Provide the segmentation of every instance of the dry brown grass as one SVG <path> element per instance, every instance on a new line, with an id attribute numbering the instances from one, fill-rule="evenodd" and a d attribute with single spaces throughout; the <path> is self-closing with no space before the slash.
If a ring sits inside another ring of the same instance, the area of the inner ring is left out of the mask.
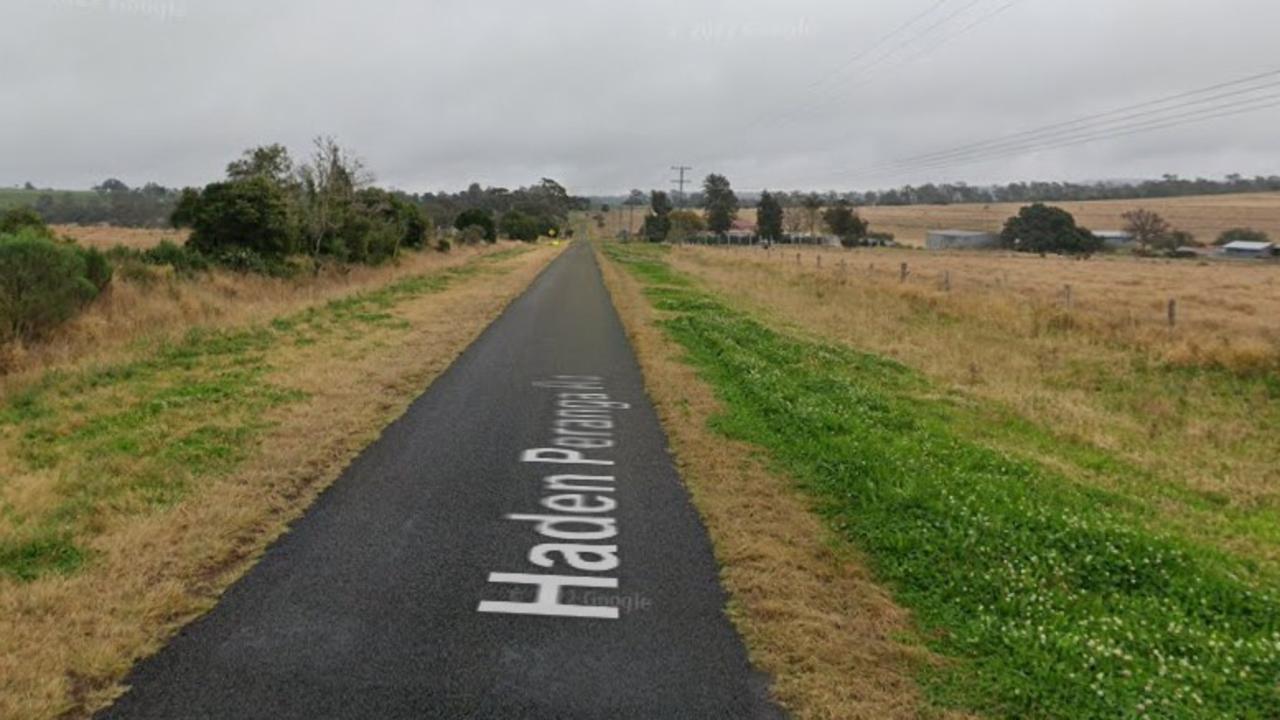
<path id="1" fill-rule="evenodd" d="M 153 279 L 138 281 L 117 275 L 108 291 L 75 319 L 55 332 L 48 340 L 28 347 L 5 348 L 0 369 L 9 376 L 0 378 L 0 401 L 9 394 L 10 388 L 23 386 L 39 373 L 87 361 L 106 362 L 145 347 L 179 338 L 193 327 L 229 328 L 263 322 L 302 308 L 429 271 L 459 266 L 480 254 L 499 251 L 514 244 L 504 243 L 494 246 L 461 249 L 445 254 L 433 252 L 406 252 L 397 263 L 376 267 L 359 266 L 329 267 L 319 275 L 285 279 L 221 271 L 193 280 L 182 280 L 160 270 Z"/>
<path id="2" fill-rule="evenodd" d="M 679 357 L 680 351 L 653 325 L 656 315 L 633 278 L 602 259 L 606 281 L 643 369 L 646 387 L 661 416 L 683 478 L 709 530 L 721 568 L 722 581 L 731 596 L 730 615 L 747 643 L 753 662 L 772 676 L 774 696 L 798 719 L 832 720 L 919 718 L 921 696 L 911 677 L 914 670 L 931 660 L 924 651 L 898 641 L 911 625 L 908 617 L 872 579 L 862 559 L 839 546 L 788 480 L 766 470 L 755 448 L 717 436 L 707 427 L 719 407 L 710 390 Z"/>
<path id="3" fill-rule="evenodd" d="M 1272 238 L 1280 240 L 1280 193 L 1254 193 L 1167 198 L 1045 203 L 1065 209 L 1073 214 L 1079 223 L 1095 231 L 1122 230 L 1126 224 L 1122 217 L 1125 212 L 1140 208 L 1157 212 L 1176 228 L 1192 232 L 1200 242 L 1210 244 L 1226 229 L 1248 227 L 1267 232 Z M 893 233 L 899 243 L 912 247 L 924 247 L 927 231 L 946 229 L 976 230 L 996 232 L 1027 203 L 994 203 L 990 204 L 969 204 L 860 207 L 857 212 L 870 222 L 872 231 Z M 743 219 L 755 222 L 755 209 L 745 209 L 739 214 Z"/>
<path id="4" fill-rule="evenodd" d="M 1038 447 L 1018 447 L 1083 478 L 1092 471 L 1071 465 L 1070 447 L 1102 448 L 1149 475 L 1144 481 L 1121 473 L 1102 473 L 1089 479 L 1142 497 L 1164 513 L 1164 520 L 1221 546 L 1280 568 L 1280 537 L 1269 528 L 1280 513 L 1280 435 L 1274 431 L 1280 416 L 1263 379 L 1280 369 L 1280 267 L 1247 265 L 1202 265 L 1118 258 L 1086 261 L 980 253 L 928 253 L 907 250 L 803 251 L 800 265 L 793 250 L 776 251 L 679 248 L 669 255 L 674 268 L 698 277 L 735 304 L 800 331 L 896 359 L 932 378 L 945 390 L 1003 407 L 1047 430 L 1055 439 Z M 1176 331 L 1167 328 L 1166 300 L 1178 297 L 1180 318 Z M 1211 370 L 1179 374 L 1158 368 L 1169 362 Z M 898 281 L 900 262 L 910 263 L 908 282 Z M 1063 286 L 1072 285 L 1072 305 L 1067 307 Z M 950 272 L 952 290 L 942 287 L 945 272 Z"/>
<path id="5" fill-rule="evenodd" d="M 1117 200 L 1082 202 L 1048 203 L 1070 211 L 1079 223 L 1093 230 L 1121 230 L 1126 226 L 1121 214 L 1139 208 L 1157 212 L 1177 228 L 1191 232 L 1202 242 L 1211 243 L 1224 231 L 1236 227 L 1250 227 L 1267 232 L 1274 238 L 1280 239 L 1280 193 L 1260 193 L 1135 200 Z M 898 241 L 906 245 L 923 246 L 928 230 L 955 229 L 999 231 L 1008 218 L 1016 214 L 1023 203 L 990 204 L 967 204 L 944 206 L 876 207 L 860 208 L 859 212 L 870 221 L 873 230 L 893 233 Z"/>
<path id="6" fill-rule="evenodd" d="M 98 225 L 91 226 L 73 225 L 56 225 L 51 227 L 58 235 L 71 238 L 83 246 L 96 248 L 104 251 L 117 246 L 124 246 L 134 249 L 143 250 L 156 246 L 163 240 L 169 240 L 182 245 L 189 236 L 189 230 L 127 228 Z"/>
<path id="7" fill-rule="evenodd" d="M 281 343 L 267 350 L 272 384 L 308 393 L 305 399 L 269 413 L 271 428 L 235 472 L 208 480 L 167 510 L 139 514 L 102 509 L 95 517 L 91 563 L 69 575 L 47 575 L 26 584 L 0 578 L 0 718 L 85 717 L 121 692 L 118 683 L 136 659 L 154 652 L 176 629 L 213 606 L 219 594 L 251 565 L 255 557 L 334 480 L 346 464 L 483 330 L 559 251 L 543 246 L 529 253 L 500 262 L 500 270 L 457 281 L 446 290 L 409 299 L 390 309 L 399 323 L 378 324 L 361 333 L 335 333 L 314 344 Z M 301 298 L 286 297 L 287 287 L 224 279 L 220 292 L 240 298 L 242 305 L 223 314 L 203 308 L 199 300 L 172 318 L 177 327 L 188 314 L 221 323 L 248 322 L 342 293 L 339 285 L 303 289 Z M 410 269 L 370 270 L 344 282 L 374 287 Z M 422 262 L 438 266 L 461 259 L 423 257 Z"/>

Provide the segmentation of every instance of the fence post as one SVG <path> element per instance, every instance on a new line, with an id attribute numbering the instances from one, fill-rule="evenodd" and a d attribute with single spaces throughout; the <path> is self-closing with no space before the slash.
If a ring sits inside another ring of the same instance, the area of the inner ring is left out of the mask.
<path id="1" fill-rule="evenodd" d="M 949 270 L 944 271 L 944 289 L 947 293 L 951 291 L 951 278 Z"/>
<path id="2" fill-rule="evenodd" d="M 1177 323 L 1177 299 L 1171 298 L 1168 302 L 1168 323 L 1171 330 L 1175 328 Z"/>
<path id="3" fill-rule="evenodd" d="M 796 257 L 796 263 L 798 266 L 802 264 L 801 255 L 798 251 Z"/>
<path id="4" fill-rule="evenodd" d="M 1070 310 L 1072 309 L 1073 301 L 1073 293 L 1072 286 L 1068 284 L 1064 286 L 1065 304 L 1067 309 Z"/>
<path id="5" fill-rule="evenodd" d="M 909 270 L 908 263 L 902 262 L 900 268 L 900 282 L 905 282 L 909 274 Z"/>
<path id="6" fill-rule="evenodd" d="M 822 267 L 822 257 L 819 253 L 819 255 L 817 255 L 817 259 L 816 263 L 818 268 L 821 269 Z"/>

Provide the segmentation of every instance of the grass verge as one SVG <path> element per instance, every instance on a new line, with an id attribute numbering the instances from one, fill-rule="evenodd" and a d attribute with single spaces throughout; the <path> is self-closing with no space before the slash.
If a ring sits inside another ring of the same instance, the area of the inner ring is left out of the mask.
<path id="1" fill-rule="evenodd" d="M 780 333 L 727 305 L 666 265 L 659 249 L 609 245 L 606 253 L 644 283 L 649 300 L 664 314 L 659 324 L 724 405 L 712 424 L 717 433 L 764 449 L 772 462 L 804 488 L 830 529 L 868 555 L 878 578 L 889 584 L 897 600 L 913 611 L 929 647 L 954 661 L 922 671 L 921 680 L 934 704 L 1005 717 L 1274 717 L 1280 713 L 1280 601 L 1238 560 L 1178 536 L 1151 531 L 1142 520 L 1143 508 L 1122 495 L 1093 488 L 1024 458 L 990 449 L 955 428 L 982 418 L 979 411 L 948 398 L 917 373 L 883 358 Z"/>
<path id="2" fill-rule="evenodd" d="M 556 253 L 551 248 L 519 248 L 476 257 L 463 265 L 409 277 L 252 326 L 193 331 L 183 339 L 124 362 L 50 372 L 11 396 L 0 411 L 0 704 L 0 717 L 82 717 L 111 699 L 132 662 L 158 648 L 167 635 L 213 605 L 217 597 L 355 455 L 463 350 Z"/>

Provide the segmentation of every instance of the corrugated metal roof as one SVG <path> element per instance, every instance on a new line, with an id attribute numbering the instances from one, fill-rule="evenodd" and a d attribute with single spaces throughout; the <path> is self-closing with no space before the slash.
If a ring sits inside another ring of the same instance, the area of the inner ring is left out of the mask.
<path id="1" fill-rule="evenodd" d="M 1227 250 L 1236 250 L 1253 252 L 1270 250 L 1275 247 L 1274 243 L 1266 242 L 1244 241 L 1235 241 L 1222 246 Z"/>

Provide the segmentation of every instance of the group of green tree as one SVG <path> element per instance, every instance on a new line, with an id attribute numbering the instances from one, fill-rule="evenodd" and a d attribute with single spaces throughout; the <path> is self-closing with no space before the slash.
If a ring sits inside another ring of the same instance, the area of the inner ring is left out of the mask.
<path id="1" fill-rule="evenodd" d="M 649 197 L 649 212 L 645 217 L 642 231 L 645 238 L 653 242 L 683 242 L 706 233 L 715 238 L 723 238 L 733 229 L 741 203 L 726 176 L 712 173 L 704 179 L 701 190 L 694 197 L 703 214 L 675 209 L 667 193 L 654 190 Z M 859 216 L 852 202 L 845 199 L 834 199 L 828 203 L 818 194 L 810 194 L 802 199 L 803 206 L 812 213 L 810 233 L 817 235 L 817 221 L 821 219 L 823 227 L 847 247 L 867 244 L 877 239 L 870 232 L 868 223 Z M 772 193 L 766 190 L 760 194 L 756 207 L 757 223 L 753 235 L 756 240 L 767 244 L 790 242 L 793 236 L 786 228 L 787 209 L 784 205 L 787 195 Z M 644 202 L 644 194 L 634 189 L 624 204 L 631 205 Z"/>
<path id="2" fill-rule="evenodd" d="M 1105 243 L 1088 229 L 1078 225 L 1072 214 L 1062 208 L 1036 203 L 1021 209 L 1018 215 L 1007 220 L 1000 237 L 1002 247 L 1019 251 L 1046 254 L 1068 254 L 1087 255 L 1103 250 Z M 1174 227 L 1157 213 L 1142 208 L 1122 214 L 1126 223 L 1125 232 L 1132 237 L 1138 254 L 1147 255 L 1161 254 L 1173 256 L 1204 245 L 1191 233 Z M 1238 241 L 1270 242 L 1266 233 L 1248 228 L 1234 228 L 1223 232 L 1213 242 L 1219 246 Z"/>
<path id="3" fill-rule="evenodd" d="M 175 227 L 192 229 L 187 247 L 220 264 L 248 270 L 281 269 L 291 257 L 304 256 L 315 262 L 326 260 L 348 263 L 377 264 L 393 258 L 403 249 L 421 249 L 429 243 L 432 225 L 418 206 L 402 194 L 376 187 L 362 160 L 330 138 L 316 138 L 310 158 L 296 164 L 286 147 L 277 144 L 252 148 L 227 166 L 225 178 L 201 188 L 184 189 L 170 218 Z"/>
<path id="4" fill-rule="evenodd" d="M 428 194 L 410 197 L 434 220 L 442 224 L 450 224 L 461 233 L 463 243 L 481 240 L 493 242 L 501 235 L 513 240 L 533 242 L 542 237 L 556 237 L 569 234 L 566 229 L 571 212 L 587 208 L 586 200 L 572 196 L 558 181 L 544 177 L 538 184 L 513 190 L 499 187 L 481 188 L 479 184 L 472 184 L 465 192 L 454 194 Z"/>
<path id="5" fill-rule="evenodd" d="M 1145 209 L 1137 209 L 1123 214 L 1126 223 L 1125 232 L 1132 236 L 1140 253 L 1158 253 L 1173 254 L 1182 249 L 1201 247 L 1205 245 L 1190 232 L 1175 228 L 1159 214 Z M 1265 232 L 1249 228 L 1239 227 L 1229 229 L 1220 233 L 1214 241 L 1214 245 L 1221 246 L 1236 242 L 1253 242 L 1270 243 L 1270 238 Z"/>
<path id="6" fill-rule="evenodd" d="M 93 225 L 103 224 L 127 227 L 157 228 L 166 226 L 179 196 L 178 191 L 153 183 L 132 189 L 120 179 L 110 178 L 86 192 L 38 190 L 29 182 L 24 189 L 22 202 L 30 206 L 47 223 Z"/>

